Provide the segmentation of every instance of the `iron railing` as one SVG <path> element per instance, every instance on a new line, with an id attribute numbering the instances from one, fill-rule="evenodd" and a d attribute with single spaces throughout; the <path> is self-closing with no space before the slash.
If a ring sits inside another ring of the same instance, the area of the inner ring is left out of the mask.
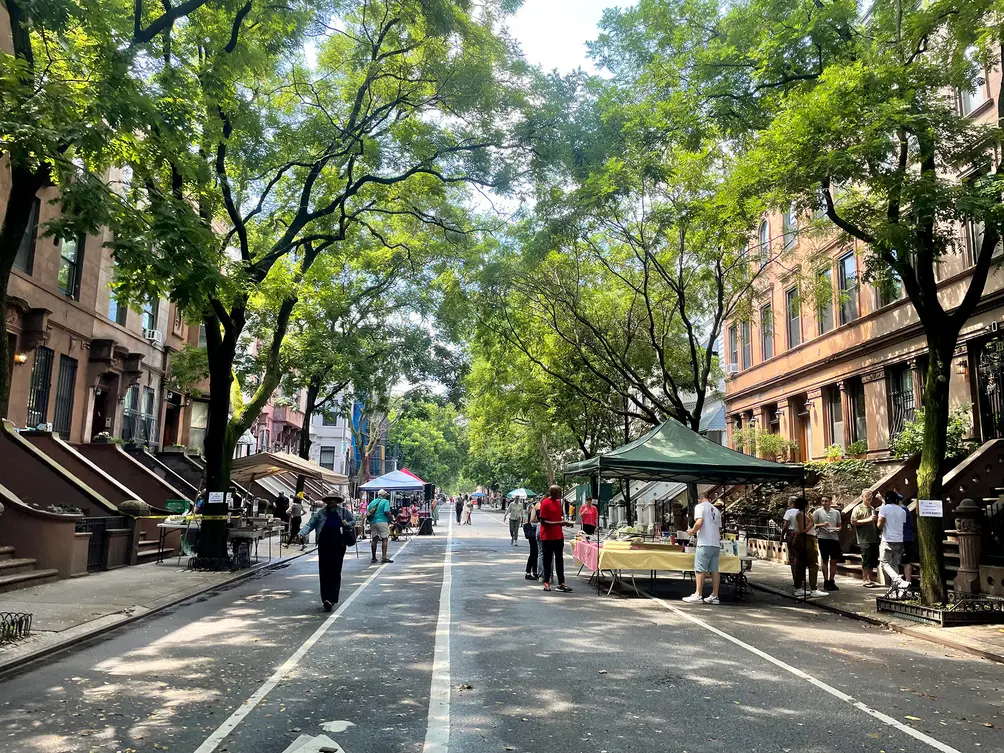
<path id="1" fill-rule="evenodd" d="M 915 397 L 912 389 L 890 392 L 890 436 L 894 437 L 904 430 L 907 423 L 913 420 L 915 413 Z"/>
<path id="2" fill-rule="evenodd" d="M 119 516 L 109 516 L 107 517 L 87 517 L 76 521 L 76 532 L 81 533 L 86 532 L 91 534 L 88 547 L 88 553 L 87 572 L 93 572 L 107 569 L 108 535 L 107 530 L 129 528 L 128 518 Z"/>
<path id="3" fill-rule="evenodd" d="M 32 622 L 32 614 L 28 613 L 14 612 L 0 612 L 0 644 L 9 643 L 22 639 L 29 636 Z"/>

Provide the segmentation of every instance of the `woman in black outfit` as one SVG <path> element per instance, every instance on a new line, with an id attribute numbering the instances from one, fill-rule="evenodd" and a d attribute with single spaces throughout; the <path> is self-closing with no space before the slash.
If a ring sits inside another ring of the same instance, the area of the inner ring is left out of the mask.
<path id="1" fill-rule="evenodd" d="M 531 504 L 528 514 L 528 522 L 524 524 L 523 529 L 524 535 L 528 542 L 530 547 L 530 551 L 527 559 L 525 580 L 537 580 L 538 576 L 538 561 L 539 557 L 537 536 L 538 536 L 537 528 L 539 524 L 539 510 L 536 506 Z"/>
<path id="2" fill-rule="evenodd" d="M 317 530 L 317 543 L 320 586 L 320 594 L 325 611 L 330 611 L 333 604 L 338 604 L 339 598 L 342 566 L 347 546 L 355 543 L 354 521 L 348 512 L 344 520 L 339 511 L 343 501 L 340 496 L 328 496 L 323 499 L 325 506 L 314 513 L 309 520 L 300 530 L 300 535 L 305 537 L 313 530 Z"/>

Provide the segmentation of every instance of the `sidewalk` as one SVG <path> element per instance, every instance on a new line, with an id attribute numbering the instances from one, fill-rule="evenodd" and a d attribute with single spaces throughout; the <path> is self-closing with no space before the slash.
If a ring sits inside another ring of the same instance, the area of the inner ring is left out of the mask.
<path id="1" fill-rule="evenodd" d="M 273 544 L 273 558 L 267 560 L 267 541 L 261 546 L 261 560 L 245 570 L 234 572 L 199 572 L 186 570 L 187 558 L 177 559 L 128 567 L 55 582 L 0 594 L 0 611 L 27 612 L 33 615 L 31 633 L 27 639 L 0 646 L 0 676 L 23 664 L 48 655 L 127 623 L 135 621 L 197 595 L 247 578 L 314 551 L 312 544 L 304 553 L 297 547 L 279 549 L 277 539 Z"/>
<path id="2" fill-rule="evenodd" d="M 876 596 L 884 594 L 885 589 L 867 589 L 861 586 L 861 581 L 838 576 L 837 584 L 841 589 L 826 597 L 810 598 L 807 603 L 822 609 L 887 627 L 895 631 L 955 649 L 969 652 L 997 662 L 1004 663 L 1004 625 L 990 625 L 944 628 L 930 626 L 877 611 L 875 602 Z M 787 565 L 765 560 L 756 560 L 749 576 L 750 585 L 755 588 L 794 600 L 791 572 Z"/>

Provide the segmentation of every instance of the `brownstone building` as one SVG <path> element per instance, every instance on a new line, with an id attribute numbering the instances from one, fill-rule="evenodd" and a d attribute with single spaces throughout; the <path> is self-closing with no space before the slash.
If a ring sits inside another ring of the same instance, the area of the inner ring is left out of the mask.
<path id="1" fill-rule="evenodd" d="M 57 189 L 40 191 L 33 206 L 31 220 L 18 252 L 8 289 L 9 303 L 5 321 L 11 360 L 11 395 L 8 419 L 18 426 L 31 428 L 51 424 L 52 430 L 70 441 L 87 442 L 100 433 L 157 446 L 176 442 L 184 408 L 180 401 L 165 400 L 164 380 L 170 355 L 186 341 L 189 329 L 167 300 L 150 300 L 138 311 L 117 302 L 109 285 L 114 276 L 114 264 L 105 234 L 82 235 L 72 242 L 57 242 L 44 235 L 44 226 L 59 210 Z M 0 202 L 6 201 L 6 187 L 0 181 Z"/>
<path id="2" fill-rule="evenodd" d="M 771 261 L 763 271 L 766 290 L 751 321 L 728 322 L 724 329 L 723 365 L 726 372 L 727 423 L 730 446 L 736 446 L 736 430 L 752 427 L 781 435 L 799 445 L 794 460 L 823 459 L 827 446 L 865 442 L 870 459 L 888 458 L 890 439 L 913 417 L 920 400 L 926 364 L 926 344 L 917 315 L 897 282 L 881 288 L 862 282 L 866 250 L 860 243 L 841 238 L 838 233 L 803 232 L 808 225 L 826 220 L 792 212 L 763 216 L 752 246 Z M 972 405 L 973 437 L 983 441 L 1004 435 L 1001 394 L 1004 377 L 1004 267 L 993 268 L 982 301 L 961 332 L 951 371 L 950 398 L 953 405 Z M 939 295 L 946 308 L 959 301 L 967 289 L 976 249 L 983 239 L 979 226 L 958 227 L 958 253 L 944 257 L 939 266 Z M 1000 72 L 993 71 L 975 93 L 958 93 L 960 112 L 981 121 L 995 121 Z M 803 288 L 832 289 L 829 300 L 820 300 Z M 992 159 L 999 165 L 1001 155 L 997 150 Z"/>

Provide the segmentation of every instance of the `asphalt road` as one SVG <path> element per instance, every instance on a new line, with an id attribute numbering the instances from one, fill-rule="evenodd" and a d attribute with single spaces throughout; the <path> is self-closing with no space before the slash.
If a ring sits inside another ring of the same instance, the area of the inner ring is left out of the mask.
<path id="1" fill-rule="evenodd" d="M 394 564 L 371 567 L 367 550 L 346 558 L 340 611 L 328 616 L 316 601 L 316 558 L 304 557 L 272 573 L 191 601 L 0 683 L 0 753 L 87 752 L 282 753 L 297 741 L 316 751 L 322 734 L 350 753 L 518 751 L 522 753 L 619 753 L 623 751 L 886 751 L 1004 751 L 1004 666 L 761 594 L 749 603 L 689 606 L 678 601 L 689 590 L 679 579 L 661 586 L 660 599 L 597 596 L 566 558 L 574 594 L 543 593 L 538 584 L 522 579 L 527 542 L 513 549 L 497 513 L 476 513 L 474 526 L 439 527 L 437 536 L 394 546 Z"/>

